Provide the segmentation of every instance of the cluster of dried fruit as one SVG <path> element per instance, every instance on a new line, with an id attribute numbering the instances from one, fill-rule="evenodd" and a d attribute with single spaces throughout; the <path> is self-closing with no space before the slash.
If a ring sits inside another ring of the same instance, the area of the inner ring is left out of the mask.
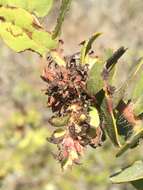
<path id="1" fill-rule="evenodd" d="M 46 93 L 48 96 L 48 106 L 52 108 L 52 111 L 56 113 L 49 121 L 52 125 L 59 128 L 53 132 L 52 136 L 49 139 L 50 142 L 57 144 L 60 150 L 57 157 L 61 162 L 64 168 L 68 165 L 72 165 L 72 163 L 79 163 L 79 157 L 82 153 L 85 146 L 89 145 L 94 148 L 100 145 L 104 139 L 104 137 L 101 126 L 99 128 L 100 120 L 97 111 L 95 107 L 95 97 L 88 94 L 86 88 L 86 83 L 88 75 L 88 65 L 81 65 L 79 62 L 79 58 L 77 54 L 68 58 L 65 58 L 65 65 L 59 65 L 53 61 L 49 61 L 47 66 L 44 70 L 43 75 L 41 76 L 44 81 L 47 82 L 47 88 Z"/>
<path id="2" fill-rule="evenodd" d="M 57 51 L 50 52 L 50 60 L 48 57 L 47 65 L 41 77 L 47 84 L 46 95 L 48 95 L 48 106 L 52 109 L 54 116 L 49 119 L 49 123 L 53 126 L 57 128 L 48 140 L 58 146 L 59 151 L 56 157 L 61 163 L 62 168 L 66 168 L 74 163 L 79 163 L 79 158 L 82 154 L 86 146 L 90 146 L 94 148 L 101 146 L 105 138 L 105 134 L 107 134 L 114 145 L 120 148 L 117 154 L 119 156 L 124 153 L 127 149 L 135 147 L 143 136 L 143 130 L 142 128 L 143 124 L 141 115 L 143 110 L 140 86 L 136 82 L 133 86 L 131 82 L 136 80 L 137 76 L 142 74 L 143 61 L 139 60 L 135 65 L 134 64 L 127 75 L 126 81 L 119 87 L 113 82 L 117 75 L 116 65 L 121 56 L 125 53 L 126 49 L 122 47 L 110 55 L 106 60 L 102 60 L 97 57 L 91 49 L 92 42 L 101 34 L 97 33 L 91 37 L 88 41 L 83 42 L 81 52 L 68 57 L 61 58 L 61 57 Z M 133 88 L 132 96 L 125 96 L 129 89 L 131 93 L 130 84 Z M 140 78 L 140 82 L 142 82 L 142 78 Z"/>

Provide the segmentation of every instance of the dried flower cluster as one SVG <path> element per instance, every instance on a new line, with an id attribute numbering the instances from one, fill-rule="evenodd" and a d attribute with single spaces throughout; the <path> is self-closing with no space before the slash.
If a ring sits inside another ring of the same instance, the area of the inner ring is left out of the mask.
<path id="1" fill-rule="evenodd" d="M 47 83 L 46 95 L 48 95 L 48 105 L 52 110 L 55 114 L 49 121 L 52 125 L 56 127 L 61 127 L 54 131 L 52 135 L 49 139 L 49 141 L 58 145 L 59 151 L 57 156 L 58 160 L 62 163 L 62 167 L 65 168 L 68 166 L 72 166 L 73 163 L 79 163 L 79 157 L 83 152 L 84 147 L 88 145 L 95 148 L 101 144 L 104 136 L 102 130 L 99 126 L 100 124 L 100 120 L 97 112 L 97 126 L 95 126 L 90 117 L 92 113 L 95 114 L 93 110 L 93 106 L 95 101 L 93 97 L 89 96 L 86 90 L 86 82 L 88 74 L 88 65 L 83 65 L 79 64 L 78 58 L 77 54 L 67 59 L 65 58 L 66 65 L 60 65 L 56 64 L 53 60 L 48 62 L 47 66 L 44 70 L 43 75 L 41 76 L 43 80 Z"/>

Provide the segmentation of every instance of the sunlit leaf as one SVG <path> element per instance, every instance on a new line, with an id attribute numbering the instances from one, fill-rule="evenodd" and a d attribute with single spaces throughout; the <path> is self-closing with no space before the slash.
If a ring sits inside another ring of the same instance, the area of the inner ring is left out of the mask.
<path id="1" fill-rule="evenodd" d="M 66 63 L 63 57 L 61 57 L 59 53 L 56 51 L 51 51 L 50 54 L 55 62 L 59 65 L 61 66 L 61 65 L 65 66 L 66 64 Z"/>
<path id="2" fill-rule="evenodd" d="M 59 144 L 63 139 L 64 135 L 66 134 L 66 130 L 65 130 L 61 128 L 57 129 L 53 132 L 53 133 L 51 137 L 47 138 L 48 141 L 55 144 Z"/>
<path id="3" fill-rule="evenodd" d="M 137 100 L 137 101 L 134 102 L 133 107 L 134 112 L 136 116 L 141 115 L 139 114 L 143 113 L 143 95 L 140 95 Z M 142 92 L 143 92 L 143 91 L 142 90 Z"/>
<path id="4" fill-rule="evenodd" d="M 0 35 L 1 37 L 5 42 L 8 46 L 17 52 L 19 52 L 27 50 L 31 50 L 36 52 L 43 56 L 51 49 L 56 47 L 57 43 L 55 40 L 53 40 L 50 33 L 45 31 L 36 19 L 36 18 L 29 13 L 23 9 L 19 8 L 4 7 L 0 7 Z"/>
<path id="5" fill-rule="evenodd" d="M 66 131 L 62 129 L 58 129 L 56 130 L 55 130 L 53 135 L 54 135 L 55 138 L 63 137 L 65 135 Z"/>
<path id="6" fill-rule="evenodd" d="M 69 115 L 64 116 L 62 117 L 63 116 L 59 117 L 53 117 L 49 120 L 50 124 L 51 124 L 56 127 L 61 127 L 67 125 L 69 120 Z"/>
<path id="7" fill-rule="evenodd" d="M 86 57 L 90 50 L 94 41 L 103 33 L 96 33 L 92 35 L 89 39 L 89 40 L 83 42 L 83 47 L 81 49 L 81 53 L 80 58 L 81 64 L 85 64 L 86 63 L 87 64 L 89 62 L 86 62 Z"/>
<path id="8" fill-rule="evenodd" d="M 27 11 L 35 13 L 37 16 L 42 17 L 46 15 L 47 15 L 51 8 L 53 3 L 53 0 L 41 0 L 43 1 L 35 0 L 0 0 L 0 5 L 4 6 L 8 5 L 9 6 L 19 7 L 27 10 Z"/>
<path id="9" fill-rule="evenodd" d="M 96 108 L 94 107 L 90 107 L 89 115 L 90 119 L 90 125 L 96 128 L 99 126 L 100 122 L 99 114 Z"/>
<path id="10" fill-rule="evenodd" d="M 97 62 L 98 62 L 99 58 L 95 56 L 92 56 L 88 54 L 87 56 L 86 54 L 85 63 L 89 63 L 88 64 L 89 69 L 91 69 L 93 65 Z"/>

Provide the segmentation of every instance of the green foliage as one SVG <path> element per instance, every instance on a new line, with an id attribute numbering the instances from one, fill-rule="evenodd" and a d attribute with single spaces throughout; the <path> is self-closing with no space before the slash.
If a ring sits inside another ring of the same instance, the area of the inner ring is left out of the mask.
<path id="1" fill-rule="evenodd" d="M 94 63 L 92 67 L 89 72 L 87 82 L 87 89 L 90 94 L 95 95 L 98 91 L 102 89 L 103 85 L 103 82 L 101 74 L 102 73 L 104 62 L 103 64 L 102 60 L 100 60 L 96 58 L 95 57 Z"/>
<path id="2" fill-rule="evenodd" d="M 133 107 L 135 115 L 137 115 L 137 116 L 143 113 L 143 99 L 142 94 L 135 102 L 134 100 L 134 104 Z"/>
<path id="3" fill-rule="evenodd" d="M 83 46 L 81 50 L 80 60 L 81 64 L 85 64 L 88 63 L 88 56 L 89 58 L 88 54 L 92 47 L 93 42 L 102 34 L 100 33 L 95 33 L 94 35 L 93 33 L 93 37 L 92 35 L 90 39 L 83 42 L 82 43 Z"/>
<path id="4" fill-rule="evenodd" d="M 126 101 L 126 102 L 131 99 L 133 99 L 135 102 L 135 99 L 140 98 L 141 94 L 142 85 L 138 86 L 140 85 L 137 81 L 142 79 L 141 75 L 142 77 L 142 64 L 143 64 L 142 60 L 140 60 L 136 62 L 131 66 L 129 73 L 127 73 L 126 80 L 120 87 L 116 86 L 113 82 L 113 84 L 116 88 L 117 89 L 114 94 L 113 99 L 114 103 L 114 107 L 116 107 L 120 101 L 122 99 Z M 138 87 L 139 88 L 138 91 L 139 94 L 137 96 L 137 91 L 134 89 Z M 140 88 L 140 92 L 139 90 Z"/>
<path id="5" fill-rule="evenodd" d="M 32 13 L 35 13 L 38 17 L 42 17 L 47 15 L 51 9 L 52 8 L 53 0 L 41 0 L 43 1 L 35 0 L 21 0 L 23 1 L 19 0 L 0 0 L 0 5 L 4 6 L 19 7 L 24 9 Z"/>
<path id="6" fill-rule="evenodd" d="M 59 65 L 63 65 L 63 66 L 67 63 L 65 61 L 57 51 L 51 51 L 50 54 L 54 61 Z"/>
<path id="7" fill-rule="evenodd" d="M 36 110 L 30 108 L 26 115 L 23 114 L 19 112 L 15 112 L 9 119 L 5 124 L 0 135 L 0 145 L 1 149 L 0 154 L 5 154 L 5 160 L 1 159 L 0 160 L 0 167 L 1 165 L 0 173 L 0 177 L 2 178 L 7 175 L 8 175 L 10 171 L 15 171 L 24 172 L 24 166 L 23 164 L 25 159 L 29 156 L 33 154 L 44 146 L 47 142 L 46 143 L 46 138 L 48 134 L 49 133 L 47 129 L 41 126 L 41 118 L 39 114 Z"/>
<path id="8" fill-rule="evenodd" d="M 50 33 L 45 31 L 35 17 L 23 9 L 21 8 L 20 8 L 1 7 L 0 10 L 0 16 L 1 20 L 0 27 L 0 34 L 3 40 L 5 41 L 8 46 L 17 52 L 28 50 L 28 49 L 36 52 L 43 56 L 51 49 L 56 47 L 56 41 L 52 40 L 51 34 Z"/>
<path id="9" fill-rule="evenodd" d="M 118 157 L 120 156 L 126 151 L 130 148 L 133 148 L 137 146 L 140 139 L 141 140 L 143 137 L 143 126 L 142 122 L 140 123 L 136 126 L 135 125 L 135 129 L 134 131 L 130 137 L 125 143 L 122 147 L 118 152 L 116 155 Z"/>
<path id="10" fill-rule="evenodd" d="M 52 35 L 53 39 L 57 38 L 60 34 L 62 25 L 63 22 L 66 14 L 70 6 L 72 0 L 62 0 L 61 7 L 60 6 L 60 11 L 57 21 L 57 23 L 54 30 Z"/>
<path id="11" fill-rule="evenodd" d="M 134 73 L 134 77 L 132 77 L 132 80 L 134 80 L 135 85 L 134 86 L 133 90 L 132 97 L 131 97 L 133 101 L 137 99 L 141 96 L 142 96 L 143 88 L 142 84 L 143 82 L 143 62 L 142 58 L 139 62 L 138 68 L 135 74 Z M 132 83 L 134 82 L 130 82 Z"/>
<path id="12" fill-rule="evenodd" d="M 142 190 L 143 186 L 143 180 L 141 179 L 142 180 L 137 180 L 130 183 L 138 190 Z"/>
<path id="13" fill-rule="evenodd" d="M 52 125 L 56 127 L 59 127 L 66 126 L 66 124 L 67 124 L 69 120 L 69 116 L 67 115 L 68 116 L 58 117 L 60 116 L 50 118 L 49 123 Z"/>
<path id="14" fill-rule="evenodd" d="M 134 164 L 122 170 L 114 175 L 110 178 L 113 183 L 123 183 L 132 182 L 135 187 L 140 190 L 141 190 L 143 186 L 142 187 L 143 181 L 143 162 L 141 161 L 136 161 Z"/>
<path id="15" fill-rule="evenodd" d="M 105 127 L 105 131 L 106 131 L 111 141 L 112 141 L 115 146 L 120 146 L 118 147 L 122 146 L 120 144 L 119 137 L 117 129 L 116 120 L 112 109 L 111 112 L 110 112 L 108 108 L 108 104 L 106 99 L 104 99 L 102 105 L 102 112 L 104 120 Z"/>
<path id="16" fill-rule="evenodd" d="M 96 128 L 99 127 L 100 123 L 100 121 L 99 114 L 96 108 L 94 107 L 90 107 L 91 110 L 89 112 L 90 121 L 90 125 Z"/>

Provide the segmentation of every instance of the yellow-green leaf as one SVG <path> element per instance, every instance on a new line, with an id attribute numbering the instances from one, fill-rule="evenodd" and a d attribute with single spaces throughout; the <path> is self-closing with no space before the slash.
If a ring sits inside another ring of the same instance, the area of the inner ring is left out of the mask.
<path id="1" fill-rule="evenodd" d="M 42 17 L 47 15 L 51 8 L 52 8 L 53 0 L 41 0 L 43 1 L 37 0 L 0 0 L 0 5 L 5 6 L 9 5 L 7 6 L 19 7 L 25 9 L 30 12 L 35 13 L 38 17 Z"/>
<path id="2" fill-rule="evenodd" d="M 52 117 L 49 121 L 49 123 L 56 127 L 61 127 L 67 125 L 69 120 L 69 115 L 65 115 L 67 116 L 59 117 Z"/>
<path id="3" fill-rule="evenodd" d="M 93 43 L 102 33 L 95 33 L 88 39 L 90 40 L 88 40 L 84 42 L 83 41 L 83 46 L 81 50 L 81 53 L 80 58 L 81 64 L 85 64 L 86 63 L 87 64 L 89 62 L 86 62 L 86 57 L 91 48 Z"/>
<path id="4" fill-rule="evenodd" d="M 65 66 L 66 64 L 66 63 L 63 57 L 61 57 L 59 53 L 56 51 L 51 51 L 50 54 L 55 62 L 59 65 L 62 66 L 62 65 Z"/>
<path id="5" fill-rule="evenodd" d="M 1 7 L 0 8 L 0 35 L 1 37 L 8 46 L 14 50 L 14 51 L 19 52 L 27 50 L 31 50 L 36 52 L 43 56 L 51 49 L 55 48 L 57 45 L 57 41 L 53 40 L 50 33 L 44 30 L 35 17 L 23 9 L 21 8 Z"/>
<path id="6" fill-rule="evenodd" d="M 66 133 L 67 132 L 63 129 L 58 129 L 56 130 L 55 130 L 53 134 L 54 138 L 58 138 L 63 137 Z"/>
<path id="7" fill-rule="evenodd" d="M 90 95 L 94 95 L 100 90 L 103 88 L 103 80 L 101 74 L 103 69 L 104 63 L 100 60 L 95 60 L 95 63 L 94 64 L 89 71 L 88 76 L 88 78 L 86 84 L 87 90 Z"/>
<path id="8" fill-rule="evenodd" d="M 98 112 L 96 108 L 94 107 L 90 107 L 89 115 L 90 119 L 90 125 L 96 128 L 99 126 L 100 122 L 100 120 Z"/>

